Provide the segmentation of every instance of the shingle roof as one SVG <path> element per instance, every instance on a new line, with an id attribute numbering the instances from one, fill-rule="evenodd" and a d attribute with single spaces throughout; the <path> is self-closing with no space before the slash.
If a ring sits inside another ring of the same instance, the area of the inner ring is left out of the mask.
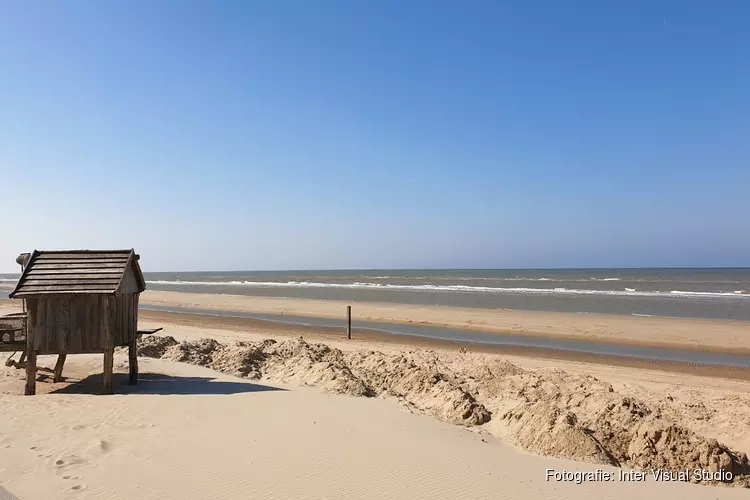
<path id="1" fill-rule="evenodd" d="M 34 251 L 31 255 L 28 264 L 13 291 L 9 294 L 10 298 L 53 294 L 109 294 L 117 291 L 129 266 L 132 271 L 141 291 L 145 289 L 145 282 L 138 263 L 138 256 L 131 250 L 114 250 Z"/>

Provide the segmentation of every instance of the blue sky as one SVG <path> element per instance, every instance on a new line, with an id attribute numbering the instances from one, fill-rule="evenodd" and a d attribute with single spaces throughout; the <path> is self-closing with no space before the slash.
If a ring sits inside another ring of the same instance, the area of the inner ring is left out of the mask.
<path id="1" fill-rule="evenodd" d="M 253 1 L 193 2 L 175 1 L 3 2 L 0 15 L 0 272 L 15 272 L 15 255 L 36 248 L 137 248 L 147 270 L 468 267 L 750 266 L 750 4 L 742 1 L 492 1 Z"/>

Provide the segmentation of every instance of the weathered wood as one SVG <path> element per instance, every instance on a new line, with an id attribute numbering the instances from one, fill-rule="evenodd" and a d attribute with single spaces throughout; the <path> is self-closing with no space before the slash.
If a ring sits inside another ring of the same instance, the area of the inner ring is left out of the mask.
<path id="1" fill-rule="evenodd" d="M 29 350 L 27 354 L 26 366 L 26 379 L 24 395 L 34 395 L 36 391 L 37 358 L 37 354 L 35 350 Z"/>
<path id="2" fill-rule="evenodd" d="M 56 348 L 59 352 L 64 353 L 66 352 L 68 345 L 70 326 L 71 297 L 67 296 L 62 296 L 57 299 L 57 318 L 56 331 L 57 335 L 56 342 Z"/>
<path id="3" fill-rule="evenodd" d="M 115 270 L 107 268 L 103 269 L 99 269 L 91 268 L 83 270 L 75 269 L 57 269 L 59 270 L 40 269 L 32 268 L 26 276 L 29 278 L 40 276 L 48 276 L 53 277 L 61 275 L 76 275 L 80 274 L 88 277 L 89 275 L 97 277 L 101 275 L 106 275 L 109 277 L 119 278 L 121 274 Z"/>
<path id="4" fill-rule="evenodd" d="M 129 257 L 132 250 L 122 250 L 120 251 L 108 251 L 104 252 L 96 251 L 77 251 L 55 252 L 39 252 L 35 260 L 41 261 L 48 259 L 73 259 L 88 260 L 92 259 Z"/>
<path id="5" fill-rule="evenodd" d="M 36 391 L 36 351 L 33 347 L 34 343 L 34 338 L 36 330 L 32 328 L 30 329 L 27 324 L 26 348 L 25 353 L 27 357 L 26 364 L 26 380 L 24 394 L 27 395 L 34 395 Z M 33 301 L 34 315 L 38 317 L 37 311 L 39 307 L 38 301 Z"/>
<path id="6" fill-rule="evenodd" d="M 120 312 L 120 318 L 122 321 L 122 311 L 120 311 L 121 307 L 118 303 L 117 297 L 113 297 L 109 302 L 110 316 L 110 320 L 112 325 L 112 329 L 113 345 L 119 345 L 124 342 L 122 338 L 122 331 L 123 327 L 122 323 L 117 321 L 118 312 Z"/>
<path id="7" fill-rule="evenodd" d="M 35 393 L 36 359 L 39 354 L 59 354 L 54 372 L 54 381 L 62 381 L 62 372 L 67 355 L 74 353 L 104 353 L 104 392 L 113 392 L 114 346 L 128 346 L 130 383 L 137 383 L 138 365 L 136 351 L 139 293 L 145 289 L 145 282 L 136 255 L 130 250 L 121 252 L 42 252 L 34 251 L 12 296 L 25 297 L 28 303 L 27 338 L 24 354 L 33 360 L 27 372 L 27 394 Z"/>
<path id="8" fill-rule="evenodd" d="M 347 338 L 351 340 L 351 306 L 347 306 Z"/>
<path id="9" fill-rule="evenodd" d="M 113 362 L 114 348 L 109 348 L 104 350 L 103 384 L 103 392 L 106 394 L 113 394 Z"/>
<path id="10" fill-rule="evenodd" d="M 53 382 L 57 383 L 63 381 L 62 374 L 64 365 L 66 358 L 66 354 L 59 354 L 54 371 Z"/>
<path id="11" fill-rule="evenodd" d="M 163 328 L 159 327 L 161 328 L 142 330 L 137 330 L 137 334 L 140 335 L 148 335 L 153 334 L 159 331 L 163 330 Z"/>
<path id="12" fill-rule="evenodd" d="M 129 344 L 129 350 L 128 348 L 129 358 L 129 385 L 137 385 L 138 379 L 138 370 L 137 347 L 137 340 L 133 339 Z"/>
<path id="13" fill-rule="evenodd" d="M 53 259 L 37 260 L 35 266 L 44 265 L 48 266 L 66 264 L 76 265 L 85 264 L 118 264 L 123 265 L 128 262 L 128 257 L 122 258 L 113 258 L 91 259 Z"/>
<path id="14" fill-rule="evenodd" d="M 56 304 L 58 301 L 56 297 L 49 297 L 40 302 L 45 305 L 46 313 L 45 317 L 46 321 L 43 332 L 37 332 L 37 340 L 35 343 L 35 350 L 46 352 L 50 352 L 50 348 L 56 341 L 57 309 Z"/>
<path id="15" fill-rule="evenodd" d="M 139 304 L 139 294 L 134 294 L 133 299 L 133 311 L 134 317 L 131 326 L 132 330 L 130 333 L 133 337 L 133 339 L 137 339 L 138 326 Z"/>
<path id="16" fill-rule="evenodd" d="M 124 272 L 122 279 L 118 287 L 118 292 L 125 294 L 129 294 L 138 293 L 142 291 L 132 270 L 132 266 L 128 266 Z"/>
<path id="17" fill-rule="evenodd" d="M 32 277 L 24 282 L 24 287 L 43 286 L 53 286 L 64 287 L 70 285 L 80 285 L 101 286 L 104 288 L 111 288 L 115 289 L 119 282 L 119 278 L 94 277 L 72 278 L 66 277 L 54 278 L 48 278 L 50 277 L 40 278 Z"/>
<path id="18" fill-rule="evenodd" d="M 125 304 L 126 296 L 120 295 L 116 295 L 115 298 L 117 305 L 115 313 L 116 318 L 115 323 L 117 326 L 116 333 L 114 341 L 115 345 L 119 345 L 124 342 L 121 338 L 120 332 L 121 332 L 125 324 L 126 318 Z"/>
<path id="19" fill-rule="evenodd" d="M 33 264 L 32 269 L 58 270 L 69 269 L 105 269 L 103 268 L 112 269 L 117 269 L 124 270 L 126 263 L 124 262 L 96 263 L 80 262 L 82 263 L 53 264 L 55 263 L 48 264 L 44 263 Z"/>
<path id="20" fill-rule="evenodd" d="M 70 298 L 69 325 L 68 349 L 73 353 L 82 348 L 81 342 L 82 334 L 82 329 L 80 324 L 80 320 L 84 297 L 77 297 L 75 296 Z"/>
<path id="21" fill-rule="evenodd" d="M 104 353 L 104 392 L 110 395 L 113 391 L 113 360 L 114 346 L 112 326 L 112 320 L 115 319 L 110 317 L 110 301 L 110 297 L 99 296 L 99 300 L 101 305 L 100 310 L 102 318 Z M 112 302 L 115 298 L 111 298 Z"/>
<path id="22" fill-rule="evenodd" d="M 50 285 L 33 285 L 35 286 L 24 287 L 22 291 L 16 295 L 20 296 L 42 292 L 53 292 L 56 294 L 71 294 L 80 293 L 99 294 L 114 293 L 114 286 L 104 285 L 95 286 L 91 285 L 66 285 L 62 286 Z"/>

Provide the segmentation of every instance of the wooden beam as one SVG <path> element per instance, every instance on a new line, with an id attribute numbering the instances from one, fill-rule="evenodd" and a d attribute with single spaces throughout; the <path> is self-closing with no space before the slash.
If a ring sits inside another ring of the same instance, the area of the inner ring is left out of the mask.
<path id="1" fill-rule="evenodd" d="M 35 395 L 36 389 L 37 360 L 37 354 L 35 350 L 30 350 L 27 357 L 26 364 L 26 374 L 25 395 Z"/>
<path id="2" fill-rule="evenodd" d="M 111 315 L 111 306 L 114 302 L 114 297 L 99 297 L 98 302 L 100 305 L 100 312 L 102 315 L 102 321 L 104 341 L 104 360 L 103 389 L 105 394 L 113 394 L 113 369 L 114 341 L 113 322 L 115 318 Z"/>
<path id="3" fill-rule="evenodd" d="M 38 270 L 42 269 L 49 270 L 76 269 L 102 269 L 107 268 L 124 270 L 126 266 L 126 262 L 96 263 L 90 263 L 83 261 L 79 263 L 62 263 L 58 264 L 50 263 L 51 264 L 43 263 L 34 264 L 30 269 Z"/>
<path id="4" fill-rule="evenodd" d="M 91 275 L 98 275 L 103 274 L 107 277 L 119 278 L 121 274 L 120 271 L 109 269 L 97 269 L 92 268 L 83 270 L 75 269 L 61 269 L 57 270 L 41 269 L 32 269 L 27 275 L 28 280 L 34 277 L 42 277 L 50 275 L 54 277 L 58 275 L 75 275 L 82 274 L 86 276 Z"/>
<path id="5" fill-rule="evenodd" d="M 63 380 L 62 376 L 63 368 L 66 358 L 66 354 L 59 354 L 58 357 L 54 372 L 53 382 L 57 383 Z"/>
<path id="6" fill-rule="evenodd" d="M 25 367 L 26 369 L 26 379 L 24 395 L 34 395 L 36 391 L 36 381 L 37 365 L 36 367 L 37 355 L 36 349 L 34 343 L 37 328 L 28 324 L 30 320 L 38 321 L 38 301 L 33 301 L 27 318 L 26 339 L 26 348 L 25 353 L 27 358 Z"/>
<path id="7" fill-rule="evenodd" d="M 118 250 L 120 251 L 101 252 L 79 251 L 57 252 L 38 252 L 38 260 L 53 259 L 78 259 L 85 260 L 90 259 L 113 258 L 128 258 L 131 251 L 133 250 Z"/>
<path id="8" fill-rule="evenodd" d="M 93 277 L 85 277 L 81 278 L 69 277 L 69 275 L 63 275 L 61 276 L 39 278 L 35 276 L 29 277 L 23 284 L 24 288 L 34 286 L 57 286 L 62 287 L 65 285 L 102 285 L 105 287 L 111 287 L 115 288 L 119 282 L 119 278 Z"/>
<path id="9" fill-rule="evenodd" d="M 138 370 L 137 347 L 137 339 L 133 339 L 129 345 L 129 385 L 137 385 L 138 381 Z"/>
<path id="10" fill-rule="evenodd" d="M 104 294 L 114 293 L 115 290 L 114 285 L 109 285 L 105 283 L 100 285 L 54 285 L 40 286 L 36 285 L 24 286 L 23 284 L 21 290 L 15 295 L 20 296 L 36 294 L 43 294 L 53 292 L 56 294 L 71 294 L 75 293 Z"/>
<path id="11" fill-rule="evenodd" d="M 113 361 L 114 349 L 105 349 L 104 356 L 103 379 L 103 392 L 106 394 L 113 394 Z"/>
<path id="12" fill-rule="evenodd" d="M 127 257 L 123 258 L 109 258 L 85 259 L 37 259 L 35 266 L 45 264 L 43 265 L 62 264 L 75 264 L 88 263 L 92 264 L 109 263 L 114 263 L 123 264 L 127 262 Z"/>

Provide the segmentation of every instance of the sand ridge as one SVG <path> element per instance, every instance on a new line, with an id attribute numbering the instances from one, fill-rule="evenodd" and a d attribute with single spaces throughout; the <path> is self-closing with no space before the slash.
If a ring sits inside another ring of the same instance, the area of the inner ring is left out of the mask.
<path id="1" fill-rule="evenodd" d="M 533 453 L 638 469 L 662 469 L 672 471 L 691 469 L 731 473 L 733 485 L 750 487 L 750 472 L 747 455 L 697 433 L 693 424 L 696 417 L 678 407 L 666 396 L 648 395 L 648 401 L 619 393 L 608 383 L 591 376 L 573 375 L 560 370 L 528 371 L 502 360 L 481 361 L 463 353 L 451 355 L 421 350 L 403 353 L 388 353 L 358 350 L 344 351 L 321 344 L 311 344 L 300 338 L 279 342 L 269 339 L 258 342 L 221 343 L 213 339 L 179 342 L 171 337 L 150 337 L 142 340 L 139 347 L 140 355 L 206 366 L 235 376 L 320 387 L 331 393 L 395 399 L 414 411 L 433 416 L 443 421 L 489 432 Z"/>

